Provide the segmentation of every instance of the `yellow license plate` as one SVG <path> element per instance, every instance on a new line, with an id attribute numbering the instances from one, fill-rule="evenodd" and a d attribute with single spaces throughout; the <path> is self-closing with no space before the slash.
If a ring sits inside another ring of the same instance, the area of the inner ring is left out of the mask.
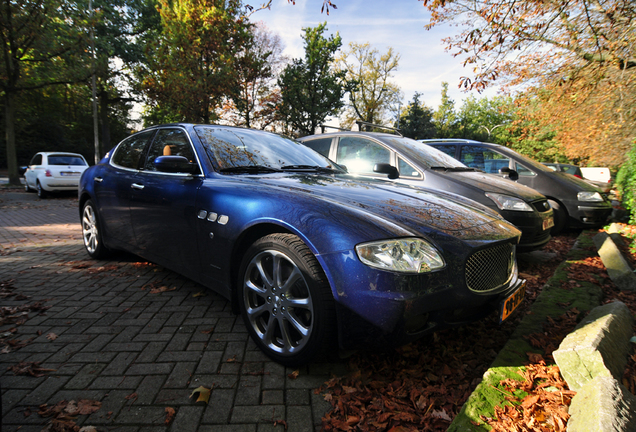
<path id="1" fill-rule="evenodd" d="M 543 230 L 545 230 L 553 227 L 554 225 L 554 220 L 551 216 L 550 218 L 544 220 L 543 223 Z"/>
<path id="2" fill-rule="evenodd" d="M 502 306 L 500 317 L 500 322 L 502 322 L 509 317 L 516 308 L 520 305 L 524 298 L 526 289 L 526 281 L 523 281 L 522 285 L 512 294 L 503 301 Z"/>

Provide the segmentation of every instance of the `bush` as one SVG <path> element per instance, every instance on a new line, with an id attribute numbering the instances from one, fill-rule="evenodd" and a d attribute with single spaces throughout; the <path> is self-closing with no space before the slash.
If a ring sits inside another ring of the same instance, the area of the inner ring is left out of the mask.
<path id="1" fill-rule="evenodd" d="M 627 209 L 630 215 L 630 223 L 636 224 L 636 140 L 631 149 L 627 154 L 627 158 L 625 162 L 621 167 L 617 174 L 616 180 L 616 184 L 620 194 L 623 206 Z"/>

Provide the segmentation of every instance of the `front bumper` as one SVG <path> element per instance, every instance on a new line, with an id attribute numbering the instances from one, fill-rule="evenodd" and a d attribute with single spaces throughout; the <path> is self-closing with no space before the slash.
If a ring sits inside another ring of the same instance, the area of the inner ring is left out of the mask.
<path id="1" fill-rule="evenodd" d="M 340 347 L 344 349 L 353 349 L 372 346 L 377 347 L 398 346 L 420 338 L 429 333 L 445 328 L 461 325 L 481 319 L 501 307 L 502 301 L 519 288 L 525 282 L 517 277 L 513 245 L 507 242 L 513 267 L 509 267 L 508 280 L 504 279 L 491 289 L 480 291 L 481 283 L 474 283 L 475 272 L 467 269 L 474 268 L 473 257 L 477 257 L 483 252 L 495 250 L 504 244 L 465 250 L 460 259 L 447 262 L 446 268 L 437 272 L 418 274 L 406 274 L 375 270 L 359 262 L 353 251 L 320 256 L 326 262 L 325 269 L 338 269 L 335 274 L 341 275 L 338 281 L 328 275 L 334 289 L 338 322 Z M 476 271 L 488 277 L 498 271 L 494 263 L 490 269 L 479 263 Z M 472 290 L 468 288 L 472 283 L 476 289 Z"/>
<path id="2" fill-rule="evenodd" d="M 591 228 L 601 226 L 605 224 L 610 216 L 612 211 L 611 203 L 607 202 L 597 203 L 599 204 L 576 201 L 575 211 L 570 212 L 570 226 L 582 228 Z"/>

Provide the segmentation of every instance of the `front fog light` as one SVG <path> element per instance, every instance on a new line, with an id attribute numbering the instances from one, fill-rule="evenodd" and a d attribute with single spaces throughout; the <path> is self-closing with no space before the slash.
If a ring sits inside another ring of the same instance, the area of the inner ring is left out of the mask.
<path id="1" fill-rule="evenodd" d="M 404 238 L 370 242 L 361 244 L 356 246 L 356 251 L 359 258 L 364 264 L 375 268 L 392 271 L 410 273 L 419 273 L 430 272 L 444 268 L 445 263 L 441 255 L 434 246 L 422 239 L 416 238 Z"/>

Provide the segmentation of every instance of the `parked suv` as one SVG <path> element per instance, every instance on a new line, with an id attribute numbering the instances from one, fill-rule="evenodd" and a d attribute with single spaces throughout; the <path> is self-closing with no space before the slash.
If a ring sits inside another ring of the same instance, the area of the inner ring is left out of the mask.
<path id="1" fill-rule="evenodd" d="M 534 190 L 497 176 L 486 174 L 476 169 L 470 168 L 434 148 L 423 145 L 414 140 L 392 134 L 368 132 L 335 132 L 304 137 L 299 140 L 309 147 L 347 168 L 350 173 L 379 178 L 388 176 L 398 182 L 450 193 L 468 198 L 495 211 L 522 231 L 521 239 L 518 247 L 519 251 L 529 251 L 541 248 L 550 240 L 550 228 L 554 225 L 553 212 L 544 196 Z"/>
<path id="2" fill-rule="evenodd" d="M 611 213 L 612 207 L 605 192 L 586 182 L 566 173 L 555 171 L 533 160 L 506 147 L 500 145 L 470 140 L 455 139 L 421 140 L 419 141 L 436 148 L 464 163 L 469 166 L 481 169 L 489 173 L 497 173 L 534 189 L 546 196 L 554 211 L 555 225 L 553 229 L 553 234 L 567 227 L 592 228 L 603 225 Z"/>

